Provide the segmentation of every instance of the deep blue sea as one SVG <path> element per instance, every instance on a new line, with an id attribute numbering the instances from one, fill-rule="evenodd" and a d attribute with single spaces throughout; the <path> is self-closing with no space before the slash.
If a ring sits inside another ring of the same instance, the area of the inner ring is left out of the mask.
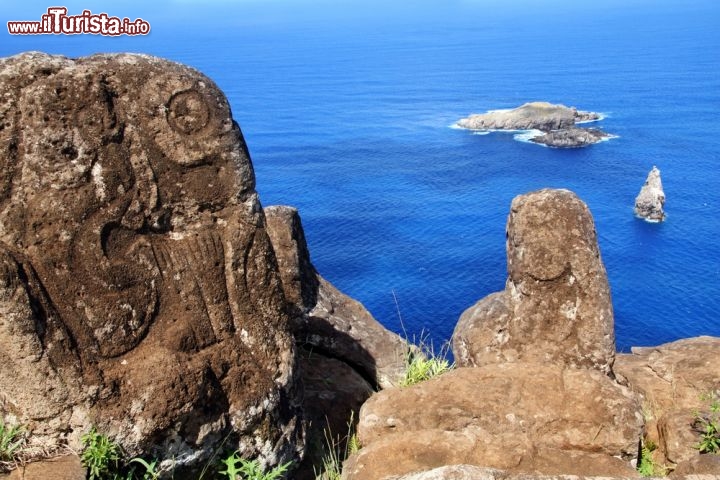
<path id="1" fill-rule="evenodd" d="M 512 197 L 544 186 L 573 189 L 592 209 L 613 294 L 618 349 L 654 344 L 699 334 L 720 335 L 720 26 L 720 3 L 716 0 L 501 1 L 467 0 L 377 2 L 301 0 L 175 1 L 148 2 L 65 2 L 72 14 L 84 9 L 149 21 L 153 28 L 147 37 L 104 38 L 90 35 L 17 37 L 2 33 L 0 56 L 36 49 L 75 57 L 101 51 L 145 52 L 193 65 L 214 79 L 226 93 L 250 148 L 263 205 L 288 204 L 299 207 L 314 264 L 337 287 L 363 303 L 379 321 L 394 331 L 402 332 L 398 310 L 410 337 L 425 331 L 438 343 L 448 339 L 461 312 L 487 294 L 503 289 L 506 276 L 505 224 Z M 557 150 L 515 141 L 511 134 L 478 135 L 448 127 L 460 117 L 493 109 L 513 107 L 532 100 L 546 100 L 606 114 L 598 126 L 620 137 L 585 149 Z M 653 164 L 661 169 L 666 195 L 667 222 L 652 225 L 633 217 L 633 201 Z M 6 20 L 38 20 L 50 5 L 33 1 L 3 7 L 3 27 Z"/>

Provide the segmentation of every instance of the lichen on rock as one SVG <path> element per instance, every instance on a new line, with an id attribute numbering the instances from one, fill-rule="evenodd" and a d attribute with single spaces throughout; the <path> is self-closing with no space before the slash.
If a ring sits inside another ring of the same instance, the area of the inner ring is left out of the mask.
<path id="1" fill-rule="evenodd" d="M 225 438 L 243 454 L 271 465 L 297 457 L 303 446 L 295 349 L 278 270 L 256 190 L 252 165 L 238 125 L 234 122 L 225 96 L 209 78 L 190 68 L 146 55 L 97 55 L 76 60 L 34 52 L 0 60 L 0 82 L 4 94 L 0 99 L 0 265 L 1 416 L 12 416 L 29 429 L 34 442 L 64 443 L 79 450 L 79 437 L 94 425 L 120 443 L 129 455 L 152 455 L 189 465 L 205 461 Z"/>

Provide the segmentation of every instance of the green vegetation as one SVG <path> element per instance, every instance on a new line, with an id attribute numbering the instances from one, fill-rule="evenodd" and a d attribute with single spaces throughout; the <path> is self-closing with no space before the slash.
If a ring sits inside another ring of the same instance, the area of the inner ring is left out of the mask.
<path id="1" fill-rule="evenodd" d="M 711 392 L 710 394 L 703 396 L 703 400 L 709 402 L 709 413 L 702 414 L 699 412 L 695 412 L 695 421 L 693 425 L 700 435 L 700 441 L 695 447 L 702 453 L 709 453 L 720 454 L 720 399 L 717 392 Z"/>
<path id="2" fill-rule="evenodd" d="M 157 467 L 158 460 L 154 459 L 149 462 L 141 458 L 137 457 L 130 460 L 129 464 L 137 463 L 145 469 L 141 480 L 159 480 L 161 471 Z M 127 479 L 132 479 L 136 478 L 134 474 L 134 468 L 132 467 Z"/>
<path id="3" fill-rule="evenodd" d="M 358 452 L 361 448 L 361 444 L 355 431 L 354 413 L 352 413 L 347 424 L 348 426 L 347 434 L 343 437 L 333 435 L 329 428 L 326 428 L 324 432 L 325 438 L 325 447 L 326 453 L 322 459 L 322 465 L 320 471 L 315 470 L 316 480 L 340 480 L 343 462 L 351 455 Z"/>
<path id="4" fill-rule="evenodd" d="M 440 375 L 454 368 L 455 364 L 450 362 L 447 358 L 450 346 L 448 342 L 443 346 L 438 354 L 435 353 L 433 345 L 426 334 L 421 333 L 419 342 L 411 341 L 410 340 L 405 329 L 397 298 L 394 291 L 392 291 L 398 317 L 404 333 L 405 341 L 408 346 L 405 356 L 405 376 L 400 382 L 400 387 L 405 387 L 413 385 Z"/>
<path id="5" fill-rule="evenodd" d="M 447 358 L 449 347 L 447 344 L 442 348 L 439 354 L 435 353 L 431 343 L 427 343 L 426 339 L 422 339 L 419 345 L 411 345 L 406 355 L 406 369 L 404 378 L 400 382 L 400 387 L 405 387 L 413 385 L 440 375 L 454 368 L 454 363 L 451 363 Z"/>
<path id="6" fill-rule="evenodd" d="M 638 460 L 638 471 L 642 477 L 666 476 L 668 473 L 668 468 L 655 462 L 652 456 L 652 452 L 656 450 L 657 446 L 650 440 L 644 440 L 641 451 L 641 456 Z"/>
<path id="7" fill-rule="evenodd" d="M 84 447 L 81 456 L 82 465 L 88 469 L 88 480 L 159 480 L 163 472 L 159 465 L 159 459 L 148 460 L 138 457 L 126 461 L 121 448 L 106 435 L 100 433 L 94 427 L 81 438 Z M 214 463 L 218 451 L 211 458 L 199 476 L 199 480 L 205 478 L 205 473 L 212 472 L 209 478 L 233 480 L 278 480 L 289 470 L 291 462 L 278 466 L 266 472 L 257 460 L 247 460 L 240 457 L 237 452 L 233 452 L 220 461 L 220 466 Z"/>
<path id="8" fill-rule="evenodd" d="M 281 478 L 285 472 L 289 469 L 291 462 L 278 466 L 268 472 L 263 469 L 257 460 L 247 460 L 238 456 L 237 452 L 233 452 L 221 462 L 225 465 L 225 470 L 221 470 L 219 473 L 229 480 L 275 480 Z"/>
<path id="9" fill-rule="evenodd" d="M 23 428 L 19 426 L 9 426 L 0 420 L 0 462 L 14 462 L 16 459 L 25 441 L 25 438 L 23 434 Z"/>
<path id="10" fill-rule="evenodd" d="M 117 477 L 120 469 L 121 449 L 117 444 L 110 440 L 108 436 L 101 434 L 93 427 L 90 431 L 82 436 L 81 440 L 84 447 L 81 456 L 82 465 L 88 469 L 89 480 L 103 480 Z"/>

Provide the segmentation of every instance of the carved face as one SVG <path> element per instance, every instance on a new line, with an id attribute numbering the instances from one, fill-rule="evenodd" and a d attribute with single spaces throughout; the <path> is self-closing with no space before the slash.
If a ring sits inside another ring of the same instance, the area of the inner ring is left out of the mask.
<path id="1" fill-rule="evenodd" d="M 103 357 L 121 355 L 136 346 L 155 317 L 164 311 L 167 301 L 160 305 L 161 295 L 169 295 L 199 310 L 193 314 L 207 319 L 214 328 L 201 328 L 178 341 L 187 349 L 214 342 L 218 330 L 232 330 L 232 318 L 227 302 L 223 229 L 231 220 L 257 224 L 257 205 L 252 168 L 239 129 L 233 120 L 225 97 L 210 80 L 188 68 L 149 57 L 112 56 L 92 58 L 92 69 L 82 64 L 35 73 L 35 81 L 21 90 L 17 105 L 23 130 L 15 177 L 23 187 L 15 192 L 14 208 L 3 211 L 8 223 L 19 224 L 8 240 L 38 260 L 36 268 L 74 334 Z M 223 314 L 213 311 L 213 305 L 225 303 Z M 202 289 L 213 290 L 210 300 L 203 298 Z"/>
<path id="2" fill-rule="evenodd" d="M 77 436 L 91 424 L 104 425 L 134 454 L 163 441 L 171 456 L 179 456 L 180 444 L 209 453 L 233 428 L 246 455 L 259 455 L 259 447 L 242 432 L 264 431 L 264 441 L 281 451 L 297 429 L 291 408 L 279 411 L 280 398 L 288 398 L 292 387 L 294 356 L 273 250 L 265 231 L 264 219 L 254 186 L 253 170 L 238 126 L 233 122 L 226 98 L 210 80 L 190 68 L 159 59 L 135 55 L 95 56 L 75 61 L 33 53 L 0 60 L 0 264 L 0 275 L 14 290 L 0 299 L 0 306 L 22 318 L 25 337 L 17 339 L 34 348 L 33 358 L 45 360 L 48 372 L 61 372 L 63 379 L 40 382 L 35 400 L 46 412 L 44 398 L 58 397 L 58 436 L 64 436 L 70 420 L 82 423 L 72 427 Z M 37 366 L 24 361 L 30 356 L 16 356 L 17 364 L 36 372 Z M 9 367 L 0 378 L 0 387 L 12 383 Z M 52 358 L 53 341 L 67 347 Z M 91 406 L 84 420 L 80 413 Z M 63 368 L 79 362 L 80 368 Z"/>

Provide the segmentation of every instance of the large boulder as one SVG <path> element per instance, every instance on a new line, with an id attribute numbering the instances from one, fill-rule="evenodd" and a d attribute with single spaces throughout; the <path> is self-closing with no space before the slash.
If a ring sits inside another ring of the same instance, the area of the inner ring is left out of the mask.
<path id="1" fill-rule="evenodd" d="M 615 351 L 613 312 L 607 275 L 600 256 L 593 219 L 587 206 L 573 193 L 567 190 L 545 189 L 516 197 L 512 202 L 507 228 L 508 277 L 505 290 L 482 299 L 463 313 L 453 335 L 453 350 L 458 365 L 472 366 L 521 361 L 591 368 L 611 374 Z"/>
<path id="2" fill-rule="evenodd" d="M 362 406 L 358 434 L 362 449 L 345 463 L 343 479 L 374 480 L 447 465 L 460 464 L 497 468 L 516 473 L 568 474 L 632 476 L 636 475 L 629 462 L 636 454 L 643 421 L 640 406 L 631 392 L 596 370 L 565 368 L 561 366 L 519 363 L 471 368 L 460 368 L 433 379 L 408 388 L 383 390 L 375 395 Z"/>
<path id="3" fill-rule="evenodd" d="M 0 418 L 25 425 L 33 442 L 49 445 L 65 442 L 79 450 L 79 437 L 94 425 L 122 445 L 129 455 L 146 454 L 171 459 L 179 466 L 203 463 L 225 438 L 225 445 L 269 465 L 290 460 L 303 448 L 295 349 L 278 269 L 255 187 L 253 168 L 238 125 L 233 121 L 226 97 L 209 78 L 185 66 L 144 55 L 99 55 L 76 60 L 29 52 L 0 60 L 0 293 Z"/>

